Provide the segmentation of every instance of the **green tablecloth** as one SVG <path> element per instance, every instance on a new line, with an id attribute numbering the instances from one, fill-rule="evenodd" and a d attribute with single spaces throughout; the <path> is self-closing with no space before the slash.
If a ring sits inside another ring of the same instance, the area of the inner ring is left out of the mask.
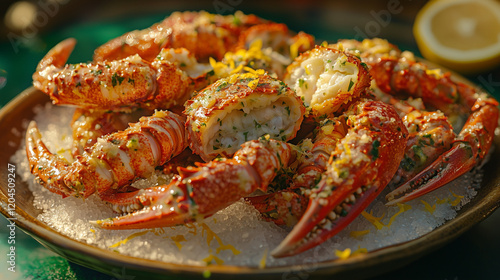
<path id="1" fill-rule="evenodd" d="M 2 216 L 0 218 L 0 251 L 2 254 L 0 260 L 0 279 L 18 280 L 31 279 L 63 279 L 74 280 L 93 279 L 97 280 L 102 279 L 111 279 L 112 277 L 86 268 L 68 261 L 64 258 L 47 249 L 20 229 L 16 228 L 15 233 L 15 249 L 15 273 L 8 269 L 12 266 L 7 261 L 11 258 L 7 255 L 11 252 L 9 248 L 11 245 L 7 243 L 11 234 L 9 226 L 11 223 Z M 115 279 L 126 279 L 117 274 Z"/>
<path id="2" fill-rule="evenodd" d="M 31 76 L 38 62 L 51 46 L 68 37 L 74 37 L 78 39 L 78 43 L 69 62 L 91 61 L 93 49 L 108 40 L 127 31 L 146 27 L 162 19 L 168 12 L 163 13 L 144 16 L 124 17 L 101 21 L 82 21 L 59 28 L 27 42 L 18 44 L 7 41 L 0 41 L 0 106 L 4 105 L 23 90 L 31 85 Z M 16 229 L 16 273 L 11 273 L 8 269 L 7 256 L 5 252 L 9 252 L 8 237 L 10 233 L 7 220 L 3 216 L 0 220 L 0 250 L 2 256 L 0 260 L 0 279 L 135 279 L 131 276 L 123 275 L 119 272 L 111 276 L 102 274 L 72 263 L 48 250 L 20 230 Z M 499 236 L 498 226 L 494 232 L 494 222 L 500 224 L 500 214 L 497 213 L 493 218 L 475 228 L 457 241 L 447 246 L 435 255 L 420 261 L 408 267 L 409 271 L 419 271 L 431 273 L 441 276 L 434 279 L 464 279 L 476 269 L 468 269 L 465 263 L 454 268 L 450 266 L 440 272 L 437 264 L 434 269 L 433 262 L 443 262 L 442 258 L 452 258 L 456 255 L 475 253 L 473 249 L 468 247 L 478 235 L 484 239 L 480 242 L 494 242 L 493 237 L 484 233 L 493 233 Z M 306 31 L 314 30 L 314 34 L 321 40 L 328 40 L 333 41 L 339 38 L 354 37 L 353 30 L 345 32 L 323 26 L 319 21 L 321 17 L 314 13 L 305 13 L 300 22 L 308 22 Z M 498 69 L 492 72 L 470 77 L 474 81 L 492 92 L 496 97 L 500 97 L 500 73 Z M 280 21 L 287 22 L 286 14 L 261 14 L 262 16 Z M 396 41 L 402 48 L 417 51 L 413 41 Z M 399 274 L 405 272 L 401 270 L 386 276 L 380 279 L 398 279 Z M 419 279 L 418 273 L 406 274 L 406 279 Z M 486 267 L 480 267 L 479 273 L 488 273 L 494 274 Z M 406 32 L 410 32 L 411 23 L 395 23 L 405 26 Z M 488 265 L 489 259 L 478 259 Z M 292 24 L 300 24 L 291 19 L 287 19 Z"/>
<path id="3" fill-rule="evenodd" d="M 39 60 L 45 55 L 49 48 L 68 37 L 74 37 L 79 41 L 69 62 L 91 61 L 93 49 L 113 37 L 134 29 L 146 27 L 164 18 L 167 13 L 162 14 L 150 15 L 131 19 L 122 17 L 117 20 L 74 24 L 62 27 L 27 42 L 4 40 L 0 42 L 0 106 L 3 106 L 25 89 L 31 86 L 32 81 L 31 76 Z M 70 262 L 42 246 L 35 240 L 17 228 L 15 232 L 16 273 L 9 271 L 8 256 L 6 254 L 10 252 L 8 241 L 10 230 L 7 226 L 10 222 L 0 216 L 0 250 L 1 254 L 0 261 L 0 279 L 97 279 L 134 279 L 119 271 L 115 271 L 115 275 L 106 275 Z"/>

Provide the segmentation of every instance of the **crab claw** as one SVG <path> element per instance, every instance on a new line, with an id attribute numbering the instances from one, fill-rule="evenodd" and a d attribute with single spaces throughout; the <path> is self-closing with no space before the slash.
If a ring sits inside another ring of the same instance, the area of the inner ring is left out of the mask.
<path id="1" fill-rule="evenodd" d="M 142 208 L 139 211 L 120 217 L 92 222 L 93 224 L 106 229 L 133 229 L 172 226 L 193 222 L 210 216 L 258 189 L 265 190 L 267 186 L 273 179 L 278 171 L 292 163 L 295 157 L 294 152 L 289 144 L 271 139 L 247 141 L 232 159 L 217 159 L 207 163 L 202 163 L 195 167 L 179 168 L 179 176 L 175 177 L 170 184 L 142 190 L 127 203 L 123 200 L 128 207 L 133 209 Z M 121 209 L 126 205 L 122 204 Z"/>
<path id="2" fill-rule="evenodd" d="M 488 98 L 483 99 L 478 99 L 472 107 L 473 112 L 469 117 L 458 137 L 455 141 L 451 149 L 439 157 L 439 158 L 413 178 L 385 196 L 387 201 L 386 205 L 394 205 L 414 199 L 441 187 L 469 171 L 483 160 L 490 148 L 493 141 L 495 128 L 497 127 L 499 114 L 498 104 L 495 100 Z"/>
<path id="3" fill-rule="evenodd" d="M 412 200 L 439 188 L 444 185 L 472 169 L 477 163 L 472 153 L 470 145 L 467 143 L 457 143 L 449 151 L 442 155 L 435 161 L 425 169 L 410 180 L 393 191 L 386 195 L 387 206 L 392 206 Z"/>
<path id="4" fill-rule="evenodd" d="M 345 114 L 349 116 L 345 126 L 349 127 L 346 136 L 339 140 L 327 166 L 326 170 L 317 186 L 310 191 L 310 199 L 308 207 L 302 218 L 280 245 L 271 254 L 275 257 L 284 257 L 294 255 L 302 252 L 324 242 L 344 228 L 368 206 L 386 186 L 396 171 L 404 154 L 408 133 L 402 121 L 392 107 L 381 102 L 375 101 L 363 101 L 355 103 Z M 338 121 L 345 120 L 345 116 L 339 116 Z"/>
<path id="5" fill-rule="evenodd" d="M 336 190 L 332 196 L 325 198 L 318 197 L 310 200 L 307 210 L 297 225 L 295 225 L 294 229 L 272 253 L 273 257 L 284 257 L 297 254 L 314 247 L 320 244 L 335 235 L 350 223 L 374 200 L 383 189 L 383 187 L 371 186 L 373 187 L 360 187 L 353 193 L 351 188 L 341 188 Z M 319 183 L 320 189 L 327 189 L 327 183 L 328 179 L 324 177 Z"/>
<path id="6" fill-rule="evenodd" d="M 76 39 L 72 38 L 67 38 L 51 49 L 39 63 L 37 66 L 37 71 L 42 71 L 40 70 L 46 69 L 52 65 L 56 68 L 60 68 L 63 67 L 71 54 L 76 44 Z"/>
<path id="7" fill-rule="evenodd" d="M 188 185 L 180 180 L 178 176 L 168 185 L 159 186 L 139 191 L 134 196 L 130 195 L 124 195 L 128 197 L 120 197 L 120 203 L 113 204 L 113 209 L 118 212 L 133 210 L 139 208 L 140 210 L 127 215 L 115 218 L 95 221 L 91 221 L 91 223 L 102 228 L 109 229 L 136 229 L 172 226 L 193 221 L 195 204 L 190 198 L 189 194 Z"/>

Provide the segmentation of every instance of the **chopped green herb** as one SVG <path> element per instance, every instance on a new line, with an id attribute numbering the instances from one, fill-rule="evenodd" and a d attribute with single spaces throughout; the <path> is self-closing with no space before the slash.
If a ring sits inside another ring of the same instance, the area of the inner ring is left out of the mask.
<path id="1" fill-rule="evenodd" d="M 217 92 L 221 90 L 222 89 L 227 86 L 227 82 L 225 81 L 221 82 L 221 83 L 216 89 Z"/>
<path id="2" fill-rule="evenodd" d="M 418 160 L 419 165 L 424 164 L 427 160 L 427 156 L 423 151 L 421 147 L 417 145 L 413 145 L 411 148 L 414 152 L 415 157 L 415 161 Z"/>
<path id="3" fill-rule="evenodd" d="M 415 168 L 416 164 L 411 158 L 405 155 L 403 159 L 400 164 L 400 166 L 403 170 L 407 171 L 411 171 Z"/>
<path id="4" fill-rule="evenodd" d="M 90 71 L 92 72 L 94 76 L 98 76 L 98 75 L 102 74 L 102 70 L 100 69 L 98 70 L 94 70 Z"/>
<path id="5" fill-rule="evenodd" d="M 349 91 L 350 91 L 354 84 L 354 81 L 353 83 L 352 78 L 349 83 L 348 90 Z"/>
<path id="6" fill-rule="evenodd" d="M 116 72 L 112 75 L 112 85 L 113 87 L 117 85 L 118 84 L 122 85 L 120 84 L 123 82 L 124 78 L 124 77 L 119 76 Z"/>
<path id="7" fill-rule="evenodd" d="M 348 171 L 342 170 L 344 171 L 339 171 L 341 172 L 337 175 L 341 178 L 344 179 L 348 177 L 349 173 Z"/>
<path id="8" fill-rule="evenodd" d="M 240 26 L 242 22 L 241 21 L 236 15 L 234 15 L 233 20 L 233 24 L 237 26 Z"/>
<path id="9" fill-rule="evenodd" d="M 348 213 L 349 212 L 344 209 L 342 209 L 341 213 L 339 215 L 343 217 L 347 216 Z"/>
<path id="10" fill-rule="evenodd" d="M 278 94 L 279 95 L 286 92 L 287 87 L 288 88 L 286 84 L 282 81 L 279 82 L 280 86 Z"/>
<path id="11" fill-rule="evenodd" d="M 429 145 L 434 145 L 435 142 L 434 141 L 431 134 L 427 134 L 422 137 L 424 137 L 429 139 Z"/>
<path id="12" fill-rule="evenodd" d="M 372 148 L 371 152 L 370 152 L 373 157 L 374 160 L 378 158 L 379 157 L 379 153 L 380 141 L 378 140 L 374 140 L 372 144 Z"/>

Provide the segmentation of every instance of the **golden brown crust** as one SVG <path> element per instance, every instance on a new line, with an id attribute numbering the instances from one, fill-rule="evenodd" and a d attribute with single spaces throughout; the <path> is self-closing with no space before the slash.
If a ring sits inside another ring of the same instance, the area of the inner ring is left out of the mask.
<path id="1" fill-rule="evenodd" d="M 237 43 L 240 33 L 253 25 L 269 22 L 254 15 L 248 15 L 238 12 L 233 15 L 217 15 L 202 11 L 200 12 L 187 12 L 175 12 L 161 22 L 155 24 L 149 28 L 142 30 L 136 30 L 125 34 L 109 41 L 95 50 L 94 55 L 94 61 L 108 61 L 125 58 L 131 55 L 138 54 L 146 60 L 151 61 L 155 58 L 162 48 L 178 48 L 183 47 L 194 53 L 197 59 L 202 60 L 208 60 L 209 57 L 213 57 L 218 60 L 222 59 L 224 55 L 227 51 L 232 50 Z"/>

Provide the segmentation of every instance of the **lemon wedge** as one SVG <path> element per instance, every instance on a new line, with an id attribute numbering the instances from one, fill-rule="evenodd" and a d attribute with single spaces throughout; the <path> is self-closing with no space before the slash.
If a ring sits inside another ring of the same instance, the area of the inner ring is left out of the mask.
<path id="1" fill-rule="evenodd" d="M 471 74 L 488 70 L 500 64 L 500 3 L 490 0 L 431 0 L 418 12 L 413 29 L 415 38 L 420 51 L 425 58 L 463 74 Z"/>

